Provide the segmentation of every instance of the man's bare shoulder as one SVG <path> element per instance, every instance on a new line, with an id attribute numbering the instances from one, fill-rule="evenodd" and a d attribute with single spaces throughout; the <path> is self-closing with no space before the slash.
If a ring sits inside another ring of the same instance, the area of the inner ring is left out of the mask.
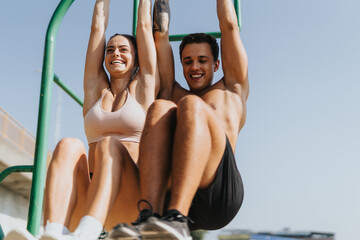
<path id="1" fill-rule="evenodd" d="M 242 96 L 246 93 L 241 85 L 242 84 L 231 84 L 231 86 L 228 85 L 226 79 L 225 81 L 225 77 L 222 77 L 219 81 L 214 84 L 209 91 L 213 91 L 220 90 L 225 92 L 233 96 L 238 96 L 242 98 L 244 97 Z"/>
<path id="2" fill-rule="evenodd" d="M 227 90 L 226 86 L 225 85 L 224 77 L 222 77 L 222 78 L 212 85 L 212 86 L 214 89 Z"/>
<path id="3" fill-rule="evenodd" d="M 236 105 L 240 104 L 242 98 L 240 94 L 237 92 L 230 89 L 226 86 L 226 81 L 225 83 L 224 78 L 222 78 L 214 84 L 202 95 L 202 99 L 209 104 L 210 102 L 219 106 L 217 107 L 224 108 L 228 106 L 232 106 L 230 102 Z"/>
<path id="4" fill-rule="evenodd" d="M 206 94 L 212 93 L 215 92 L 224 91 L 228 90 L 225 85 L 224 78 L 224 77 L 222 78 L 215 83 L 208 87 L 207 91 L 206 89 Z"/>

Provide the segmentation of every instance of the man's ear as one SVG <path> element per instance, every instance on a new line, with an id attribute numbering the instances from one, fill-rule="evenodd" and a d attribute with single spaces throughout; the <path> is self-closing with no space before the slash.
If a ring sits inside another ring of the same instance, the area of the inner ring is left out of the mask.
<path id="1" fill-rule="evenodd" d="M 220 60 L 219 59 L 215 61 L 214 66 L 214 72 L 218 71 L 220 66 Z"/>

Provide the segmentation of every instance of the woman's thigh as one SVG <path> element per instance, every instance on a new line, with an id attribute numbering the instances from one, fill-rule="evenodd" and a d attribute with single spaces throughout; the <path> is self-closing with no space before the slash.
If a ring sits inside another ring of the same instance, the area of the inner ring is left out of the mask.
<path id="1" fill-rule="evenodd" d="M 106 229 L 111 230 L 116 224 L 123 223 L 130 223 L 136 220 L 138 215 L 137 204 L 140 199 L 140 193 L 139 174 L 137 166 L 124 145 L 119 146 L 121 151 L 122 161 L 120 167 L 120 178 L 119 191 L 114 204 L 109 210 L 107 218 L 105 224 Z"/>

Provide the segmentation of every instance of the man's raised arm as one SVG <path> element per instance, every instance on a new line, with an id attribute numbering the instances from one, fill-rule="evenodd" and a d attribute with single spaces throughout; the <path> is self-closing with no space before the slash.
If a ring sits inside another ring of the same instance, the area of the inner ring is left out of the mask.
<path id="1" fill-rule="evenodd" d="M 174 64 L 174 59 L 172 49 L 169 40 L 170 11 L 169 0 L 155 0 L 154 8 L 153 13 L 153 24 L 154 38 L 156 47 L 157 55 L 157 60 L 160 77 L 160 91 L 158 97 L 165 99 L 171 99 L 171 97 L 175 79 Z"/>
<path id="2" fill-rule="evenodd" d="M 224 78 L 225 84 L 229 89 L 234 91 L 241 95 L 244 101 L 246 101 L 249 93 L 248 72 L 248 64 L 247 55 L 244 47 L 241 40 L 239 32 L 239 28 L 237 22 L 237 18 L 234 6 L 231 0 L 217 0 L 217 11 L 219 22 L 221 34 L 221 44 L 222 66 L 224 74 Z"/>

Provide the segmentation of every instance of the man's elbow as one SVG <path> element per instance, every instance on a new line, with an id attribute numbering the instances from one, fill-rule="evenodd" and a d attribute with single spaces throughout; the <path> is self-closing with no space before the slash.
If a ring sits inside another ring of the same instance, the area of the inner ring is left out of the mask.
<path id="1" fill-rule="evenodd" d="M 162 23 L 164 24 L 156 24 L 154 23 L 153 33 L 155 41 L 156 40 L 167 40 L 169 36 L 169 28 L 168 24 Z"/>
<path id="2" fill-rule="evenodd" d="M 158 48 L 162 46 L 168 42 L 169 42 L 169 34 L 167 32 L 163 32 L 155 31 L 153 34 L 154 40 L 156 47 L 157 48 Z"/>

